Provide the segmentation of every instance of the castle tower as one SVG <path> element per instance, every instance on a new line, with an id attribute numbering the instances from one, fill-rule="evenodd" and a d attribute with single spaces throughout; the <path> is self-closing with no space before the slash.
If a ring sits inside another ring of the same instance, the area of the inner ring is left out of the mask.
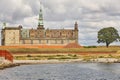
<path id="1" fill-rule="evenodd" d="M 74 29 L 77 30 L 78 30 L 78 23 L 76 21 L 75 24 Z"/>
<path id="2" fill-rule="evenodd" d="M 6 23 L 4 21 L 2 28 L 3 30 L 6 26 Z"/>
<path id="3" fill-rule="evenodd" d="M 78 30 L 79 32 L 78 28 L 78 24 L 79 23 L 75 22 L 74 28 L 75 34 L 75 38 L 77 44 L 78 42 Z"/>
<path id="4" fill-rule="evenodd" d="M 40 8 L 39 15 L 38 24 L 38 28 L 36 29 L 44 29 L 43 18 L 43 16 L 41 4 L 40 2 Z"/>

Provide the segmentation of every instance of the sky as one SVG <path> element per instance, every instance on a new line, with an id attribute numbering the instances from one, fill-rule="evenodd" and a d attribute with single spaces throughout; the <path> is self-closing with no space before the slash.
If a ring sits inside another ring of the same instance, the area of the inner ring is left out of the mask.
<path id="1" fill-rule="evenodd" d="M 97 32 L 101 29 L 107 27 L 113 27 L 118 30 L 118 31 L 120 35 L 120 0 L 40 0 L 0 0 L 0 25 L 2 30 L 3 21 L 4 22 L 6 22 L 7 26 L 17 26 L 21 25 L 25 28 L 37 28 L 38 22 L 38 16 L 40 7 L 40 3 L 41 1 L 42 10 L 43 8 L 44 26 L 46 28 L 55 29 L 55 28 L 59 29 L 63 28 L 68 29 L 74 29 L 74 24 L 77 20 L 79 27 L 79 44 L 83 46 L 101 45 L 105 45 L 103 44 L 98 44 L 97 41 Z M 111 44 L 114 45 L 120 45 L 120 42 L 115 42 Z"/>

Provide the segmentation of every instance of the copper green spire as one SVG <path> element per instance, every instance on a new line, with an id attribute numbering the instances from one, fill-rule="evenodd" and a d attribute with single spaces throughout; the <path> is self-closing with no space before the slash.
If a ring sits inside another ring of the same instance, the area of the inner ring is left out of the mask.
<path id="1" fill-rule="evenodd" d="M 41 25 L 43 25 L 43 18 L 42 9 L 40 7 L 39 16 L 38 26 Z"/>
<path id="2" fill-rule="evenodd" d="M 41 3 L 40 2 L 40 7 L 39 14 L 38 25 L 38 29 L 44 29 L 44 28 L 43 25 L 44 27 L 43 20 L 43 16 Z"/>

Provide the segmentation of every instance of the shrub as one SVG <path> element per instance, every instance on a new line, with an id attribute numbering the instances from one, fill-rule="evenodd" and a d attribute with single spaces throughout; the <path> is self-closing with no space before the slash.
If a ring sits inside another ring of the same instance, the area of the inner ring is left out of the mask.
<path id="1" fill-rule="evenodd" d="M 75 55 L 74 53 L 73 57 L 77 57 L 76 53 Z"/>
<path id="2" fill-rule="evenodd" d="M 108 57 L 110 58 L 113 57 L 110 53 Z"/>
<path id="3" fill-rule="evenodd" d="M 33 57 L 31 55 L 27 55 L 27 57 Z"/>
<path id="4" fill-rule="evenodd" d="M 105 58 L 103 56 L 99 56 L 99 58 Z"/>
<path id="5" fill-rule="evenodd" d="M 84 48 L 98 48 L 95 46 L 84 46 Z"/>
<path id="6" fill-rule="evenodd" d="M 68 54 L 68 56 L 72 56 L 72 54 Z"/>

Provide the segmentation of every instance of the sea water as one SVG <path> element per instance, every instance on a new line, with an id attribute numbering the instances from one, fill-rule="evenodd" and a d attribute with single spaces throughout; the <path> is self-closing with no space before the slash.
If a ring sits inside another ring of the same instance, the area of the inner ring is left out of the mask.
<path id="1" fill-rule="evenodd" d="M 120 80 L 120 63 L 61 63 L 59 64 L 45 64 L 29 65 L 22 65 L 17 67 L 5 69 L 4 70 L 0 70 L 0 80 Z"/>

